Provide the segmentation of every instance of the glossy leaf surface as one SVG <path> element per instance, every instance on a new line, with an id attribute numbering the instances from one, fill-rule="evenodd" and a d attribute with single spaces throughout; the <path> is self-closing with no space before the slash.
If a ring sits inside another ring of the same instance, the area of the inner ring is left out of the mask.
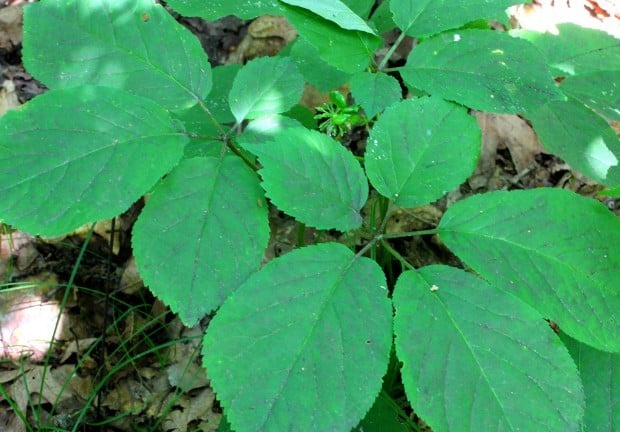
<path id="1" fill-rule="evenodd" d="M 374 32 L 363 19 L 357 15 L 344 3 L 339 0 L 281 0 L 282 2 L 293 6 L 297 6 L 309 10 L 322 17 L 337 24 L 342 28 L 346 30 L 356 30 L 373 34 Z"/>
<path id="2" fill-rule="evenodd" d="M 262 57 L 249 62 L 236 75 L 228 98 L 231 110 L 238 123 L 246 119 L 252 119 L 284 112 L 291 108 L 300 98 L 304 87 L 304 81 L 302 76 L 297 70 L 296 66 L 290 59 L 277 57 Z"/>

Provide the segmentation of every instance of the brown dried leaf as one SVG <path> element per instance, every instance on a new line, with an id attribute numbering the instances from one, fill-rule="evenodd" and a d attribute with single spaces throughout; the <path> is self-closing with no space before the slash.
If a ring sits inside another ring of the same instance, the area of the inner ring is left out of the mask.
<path id="1" fill-rule="evenodd" d="M 188 424 L 199 421 L 201 426 L 192 430 L 212 431 L 216 431 L 222 415 L 214 413 L 212 409 L 215 398 L 213 390 L 209 388 L 205 388 L 193 397 L 185 395 L 175 404 L 183 409 L 176 409 L 171 411 L 163 422 L 163 429 L 184 432 L 188 430 Z"/>
<path id="2" fill-rule="evenodd" d="M 532 167 L 535 162 L 535 155 L 542 153 L 546 153 L 534 132 L 527 122 L 516 115 L 508 114 L 493 114 L 481 112 L 475 112 L 483 137 L 483 142 L 480 159 L 476 171 L 468 181 L 471 188 L 475 190 L 485 187 L 496 174 L 496 161 L 498 148 L 508 148 L 513 163 L 518 174 Z"/>
<path id="3" fill-rule="evenodd" d="M 4 115 L 7 111 L 18 108 L 20 105 L 13 81 L 6 79 L 0 87 L 0 116 Z M 0 29 L 0 42 L 2 38 L 2 32 Z"/>
<path id="4" fill-rule="evenodd" d="M 13 359 L 18 359 L 25 355 L 29 355 L 32 361 L 41 361 L 47 353 L 54 330 L 58 324 L 55 336 L 56 340 L 62 337 L 66 314 L 61 311 L 60 306 L 57 302 L 47 300 L 47 293 L 58 285 L 56 276 L 50 273 L 44 273 L 33 277 L 25 281 L 33 284 L 34 288 L 23 289 L 7 292 L 2 292 L 0 298 L 0 336 L 2 344 L 0 356 Z"/>
<path id="5" fill-rule="evenodd" d="M 264 15 L 254 20 L 248 27 L 248 33 L 236 49 L 228 58 L 227 63 L 243 63 L 248 60 L 262 56 L 272 56 L 276 54 L 287 44 L 296 38 L 297 34 L 296 30 L 292 27 L 284 17 L 280 16 Z"/>
<path id="6" fill-rule="evenodd" d="M 9 51 L 22 42 L 22 24 L 23 10 L 22 6 L 13 6 L 0 9 L 0 48 Z M 0 115 L 3 113 L 0 110 Z"/>

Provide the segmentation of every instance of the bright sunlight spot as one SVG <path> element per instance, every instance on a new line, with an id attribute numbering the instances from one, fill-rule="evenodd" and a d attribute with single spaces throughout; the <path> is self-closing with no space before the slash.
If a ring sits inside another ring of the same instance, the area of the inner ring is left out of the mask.
<path id="1" fill-rule="evenodd" d="M 602 178 L 606 178 L 609 170 L 611 168 L 618 165 L 618 160 L 611 150 L 607 146 L 602 137 L 598 137 L 591 141 L 585 151 L 585 155 L 595 173 L 599 175 Z"/>
<path id="2" fill-rule="evenodd" d="M 55 301 L 48 301 L 38 288 L 16 289 L 3 296 L 0 302 L 0 338 L 2 345 L 0 349 L 0 358 L 7 358 L 15 361 L 23 357 L 28 357 L 32 360 L 37 361 L 43 360 L 49 348 L 57 321 L 58 325 L 56 332 L 56 338 L 63 332 L 64 316 L 61 312 L 59 304 Z"/>

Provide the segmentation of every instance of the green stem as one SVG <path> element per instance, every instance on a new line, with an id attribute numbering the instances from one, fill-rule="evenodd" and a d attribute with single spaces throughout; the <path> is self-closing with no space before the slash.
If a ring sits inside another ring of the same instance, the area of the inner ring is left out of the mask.
<path id="1" fill-rule="evenodd" d="M 380 71 L 384 71 L 385 72 L 383 69 L 393 54 L 404 39 L 407 36 L 405 32 L 403 32 L 405 31 L 401 32 L 397 39 L 392 46 L 388 51 L 378 66 L 378 70 Z"/>
<path id="2" fill-rule="evenodd" d="M 415 432 L 421 432 L 417 424 L 413 422 L 401 407 L 383 388 L 381 391 L 381 396 L 385 398 L 388 402 L 388 403 L 392 405 L 394 410 L 400 414 L 399 417 L 406 423 L 409 428 Z"/>
<path id="3" fill-rule="evenodd" d="M 238 156 L 255 172 L 259 170 L 259 167 L 242 152 L 232 143 L 232 141 L 227 139 L 226 142 L 227 147 L 235 154 Z"/>
<path id="4" fill-rule="evenodd" d="M 226 132 L 222 126 L 217 121 L 203 101 L 199 100 L 198 102 L 203 111 L 207 114 L 210 119 L 219 131 L 222 136 L 226 136 Z"/>
<path id="5" fill-rule="evenodd" d="M 395 239 L 399 238 L 419 236 L 426 235 L 430 235 L 437 234 L 438 230 L 436 229 L 430 229 L 428 230 L 423 230 L 407 232 L 390 234 L 386 234 L 382 237 L 385 239 Z"/>
<path id="6" fill-rule="evenodd" d="M 70 293 L 75 289 L 74 285 L 78 270 L 81 264 L 94 231 L 95 223 L 93 223 L 88 232 L 78 255 L 76 262 L 73 267 L 59 306 L 59 311 L 50 340 L 48 351 L 52 354 L 56 336 L 60 326 L 62 316 L 62 312 L 65 308 L 69 298 Z M 43 390 L 45 383 L 45 378 L 50 366 L 49 364 L 51 356 L 47 355 L 45 358 L 44 366 L 39 391 L 39 397 L 37 403 L 37 408 L 42 405 Z M 35 409 L 34 413 L 39 414 L 39 409 Z M 111 234 L 113 237 L 114 233 Z"/>
<path id="7" fill-rule="evenodd" d="M 305 246 L 305 232 L 306 226 L 304 223 L 298 222 L 297 227 L 297 247 L 301 247 Z"/>
<path id="8" fill-rule="evenodd" d="M 382 237 L 380 240 L 383 247 L 399 261 L 400 261 L 403 266 L 408 268 L 411 270 L 415 270 L 415 267 L 414 267 L 397 251 Z"/>
<path id="9" fill-rule="evenodd" d="M 400 72 L 402 70 L 402 66 L 398 67 L 388 68 L 384 68 L 382 71 L 385 73 L 394 72 Z"/>

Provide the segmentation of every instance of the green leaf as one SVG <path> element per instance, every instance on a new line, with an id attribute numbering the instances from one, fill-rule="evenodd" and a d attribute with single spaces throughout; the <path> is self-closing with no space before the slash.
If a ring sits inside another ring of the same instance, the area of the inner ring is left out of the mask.
<path id="1" fill-rule="evenodd" d="M 406 413 L 383 391 L 381 391 L 371 409 L 357 427 L 353 429 L 353 432 L 411 432 L 406 423 Z"/>
<path id="2" fill-rule="evenodd" d="M 184 153 L 184 158 L 206 157 L 210 156 L 219 158 L 225 154 L 230 152 L 222 141 L 211 139 L 193 139 L 185 146 Z"/>
<path id="3" fill-rule="evenodd" d="M 620 186 L 619 186 L 612 188 L 603 190 L 598 192 L 599 195 L 604 196 L 608 196 L 615 197 L 620 196 Z"/>
<path id="4" fill-rule="evenodd" d="M 231 111 L 239 124 L 245 119 L 251 119 L 285 112 L 298 102 L 304 89 L 304 80 L 291 59 L 283 57 L 262 57 L 249 62 L 237 73 L 229 95 L 229 102 Z"/>
<path id="5" fill-rule="evenodd" d="M 333 22 L 325 19 L 305 9 L 283 4 L 285 16 L 296 29 L 300 36 L 304 38 L 317 49 L 321 58 L 330 65 L 349 74 L 363 70 L 369 65 L 375 50 L 379 47 L 382 42 L 380 38 L 369 33 L 343 29 Z"/>
<path id="6" fill-rule="evenodd" d="M 492 284 L 503 288 L 540 311 L 542 315 L 556 322 L 563 331 L 581 341 L 604 351 L 620 351 L 620 292 L 616 289 L 620 274 L 620 220 L 601 203 L 565 190 L 544 188 L 526 191 L 495 192 L 474 196 L 456 203 L 446 211 L 439 225 L 439 236 L 453 252 Z"/>
<path id="7" fill-rule="evenodd" d="M 620 429 L 620 354 L 612 354 L 599 351 L 581 343 L 565 335 L 561 334 L 566 345 L 576 363 L 583 383 L 586 403 L 585 414 L 583 420 L 583 431 L 615 431 Z"/>
<path id="8" fill-rule="evenodd" d="M 310 129 L 318 129 L 318 122 L 314 117 L 315 113 L 307 107 L 299 104 L 296 105 L 283 115 L 297 121 L 300 126 Z"/>
<path id="9" fill-rule="evenodd" d="M 400 85 L 396 79 L 384 73 L 379 73 L 359 72 L 351 77 L 350 86 L 351 92 L 356 100 L 362 107 L 370 119 L 382 111 L 391 104 L 398 101 L 402 98 L 402 93 Z"/>
<path id="10" fill-rule="evenodd" d="M 460 27 L 470 22 L 481 18 L 496 19 L 501 16 L 505 16 L 505 11 L 509 6 L 521 3 L 517 0 L 496 0 L 491 2 L 483 0 L 435 0 L 431 1 L 397 0 L 390 0 L 390 7 L 395 24 L 408 35 L 418 37 L 433 35 L 444 31 Z"/>
<path id="11" fill-rule="evenodd" d="M 321 133 L 301 128 L 285 129 L 275 135 L 272 140 L 264 143 L 244 143 L 244 148 L 257 155 L 263 167 L 260 171 L 263 181 L 262 185 L 271 201 L 279 208 L 307 225 L 322 229 L 334 229 L 345 231 L 357 228 L 363 223 L 360 211 L 368 198 L 368 183 L 360 165 L 351 153 L 335 140 Z"/>
<path id="12" fill-rule="evenodd" d="M 215 67 L 212 71 L 213 79 L 216 84 L 206 101 L 204 103 L 215 120 L 220 123 L 233 123 L 235 118 L 231 111 L 229 103 L 229 94 L 238 73 L 243 67 L 237 64 L 231 64 Z"/>
<path id="13" fill-rule="evenodd" d="M 492 287 L 472 274 L 447 266 L 432 266 L 403 273 L 397 281 L 393 299 L 396 312 L 394 327 L 397 355 L 403 363 L 402 378 L 408 398 L 416 413 L 436 431 L 526 431 L 537 430 L 549 432 L 577 431 L 583 411 L 583 394 L 577 371 L 565 347 L 537 312 L 508 293 Z"/>
<path id="14" fill-rule="evenodd" d="M 305 81 L 317 88 L 321 92 L 326 92 L 339 86 L 348 81 L 350 75 L 331 66 L 321 59 L 320 51 L 303 37 L 299 37 L 292 46 L 290 55 L 292 59 L 296 64 L 299 71 L 304 77 Z"/>
<path id="15" fill-rule="evenodd" d="M 223 305 L 209 325 L 203 344 L 203 360 L 213 386 L 233 428 L 240 431 L 350 431 L 371 407 L 381 387 L 382 377 L 387 367 L 392 339 L 391 329 L 392 311 L 387 295 L 385 276 L 376 262 L 364 257 L 357 257 L 342 244 L 326 243 L 295 250 L 270 262 L 237 290 Z"/>
<path id="16" fill-rule="evenodd" d="M 175 119 L 176 119 L 182 123 L 182 129 L 193 137 L 193 138 L 190 144 L 196 141 L 198 135 L 202 138 L 208 137 L 211 139 L 217 139 L 229 128 L 221 124 L 216 122 L 210 117 L 201 104 L 198 104 L 186 109 L 175 111 L 172 113 Z"/>
<path id="17" fill-rule="evenodd" d="M 521 30 L 512 30 L 511 34 L 527 40 L 534 44 L 545 57 L 545 61 L 556 76 L 565 76 L 578 75 L 606 70 L 611 71 L 620 71 L 620 40 L 602 31 L 584 28 L 572 23 L 565 23 L 557 26 L 559 31 L 558 35 Z"/>
<path id="18" fill-rule="evenodd" d="M 614 131 L 604 120 L 582 104 L 573 100 L 566 101 L 555 101 L 547 103 L 528 116 L 541 142 L 547 150 L 563 158 L 566 162 L 586 176 L 598 182 L 608 186 L 614 186 L 620 184 L 620 141 Z"/>
<path id="19" fill-rule="evenodd" d="M 564 93 L 588 106 L 609 120 L 620 121 L 620 88 L 620 71 L 599 71 L 585 74 L 570 76 L 563 80 L 560 87 Z"/>
<path id="20" fill-rule="evenodd" d="M 393 20 L 393 15 L 390 9 L 391 1 L 389 0 L 383 0 L 375 10 L 373 11 L 370 22 L 377 28 L 377 33 L 382 34 L 394 29 L 396 25 Z"/>
<path id="21" fill-rule="evenodd" d="M 375 0 L 342 0 L 342 2 L 346 4 L 353 12 L 364 19 L 367 19 L 369 15 L 375 4 Z"/>
<path id="22" fill-rule="evenodd" d="M 18 110 L 7 112 L 0 120 L 0 197 L 0 219 L 30 233 L 48 236 L 57 236 L 71 231 L 81 225 L 116 216 L 126 210 L 136 200 L 150 189 L 182 157 L 187 138 L 174 130 L 174 124 L 167 111 L 150 100 L 112 88 L 83 86 L 78 88 L 51 91 L 35 98 Z"/>
<path id="23" fill-rule="evenodd" d="M 387 108 L 377 121 L 369 136 L 365 156 L 365 165 L 369 180 L 379 193 L 393 200 L 397 206 L 411 207 L 426 204 L 439 198 L 462 183 L 475 169 L 480 150 L 481 132 L 474 117 L 469 115 L 466 108 L 437 98 L 409 99 Z"/>
<path id="24" fill-rule="evenodd" d="M 306 9 L 320 16 L 325 19 L 333 22 L 345 30 L 356 30 L 369 33 L 375 35 L 374 31 L 368 26 L 364 20 L 353 12 L 346 4 L 339 0 L 280 0 L 284 3 Z"/>
<path id="25" fill-rule="evenodd" d="M 258 270 L 268 241 L 269 232 L 266 204 L 256 176 L 237 156 L 226 156 L 220 159 L 212 157 L 187 159 L 182 161 L 156 188 L 146 205 L 133 230 L 133 248 L 140 274 L 153 293 L 178 314 L 185 325 L 191 327 L 207 314 L 221 305 L 226 298 L 254 272 Z"/>
<path id="26" fill-rule="evenodd" d="M 230 424 L 227 419 L 225 414 L 224 412 L 221 418 L 220 423 L 216 432 L 233 432 L 231 428 Z"/>
<path id="27" fill-rule="evenodd" d="M 165 9 L 151 0 L 46 0 L 32 5 L 24 10 L 24 43 L 23 58 L 27 69 L 39 80 L 52 89 L 58 89 L 89 84 L 120 88 L 137 95 L 149 98 L 169 109 L 186 108 L 205 98 L 211 89 L 212 82 L 209 62 L 199 41 L 185 28 L 175 21 Z"/>
<path id="28" fill-rule="evenodd" d="M 445 99 L 452 100 L 474 109 L 502 113 L 520 113 L 534 110 L 539 106 L 549 101 L 563 97 L 558 90 L 538 51 L 527 42 L 499 32 L 482 30 L 464 30 L 443 34 L 426 40 L 413 50 L 408 58 L 406 67 L 401 70 L 402 77 L 409 85 Z"/>
<path id="29" fill-rule="evenodd" d="M 166 4 L 182 15 L 192 17 L 200 17 L 206 20 L 213 21 L 230 15 L 234 15 L 242 19 L 251 19 L 259 16 L 268 14 L 277 15 L 283 15 L 279 0 L 262 0 L 258 2 L 255 0 L 237 0 L 233 1 L 229 0 L 167 0 Z"/>
<path id="30" fill-rule="evenodd" d="M 251 121 L 244 129 L 242 134 L 237 136 L 237 142 L 242 148 L 246 145 L 253 144 L 261 145 L 279 135 L 284 129 L 295 128 L 302 128 L 300 122 L 292 118 L 282 115 L 272 115 L 274 116 L 264 117 Z"/>

